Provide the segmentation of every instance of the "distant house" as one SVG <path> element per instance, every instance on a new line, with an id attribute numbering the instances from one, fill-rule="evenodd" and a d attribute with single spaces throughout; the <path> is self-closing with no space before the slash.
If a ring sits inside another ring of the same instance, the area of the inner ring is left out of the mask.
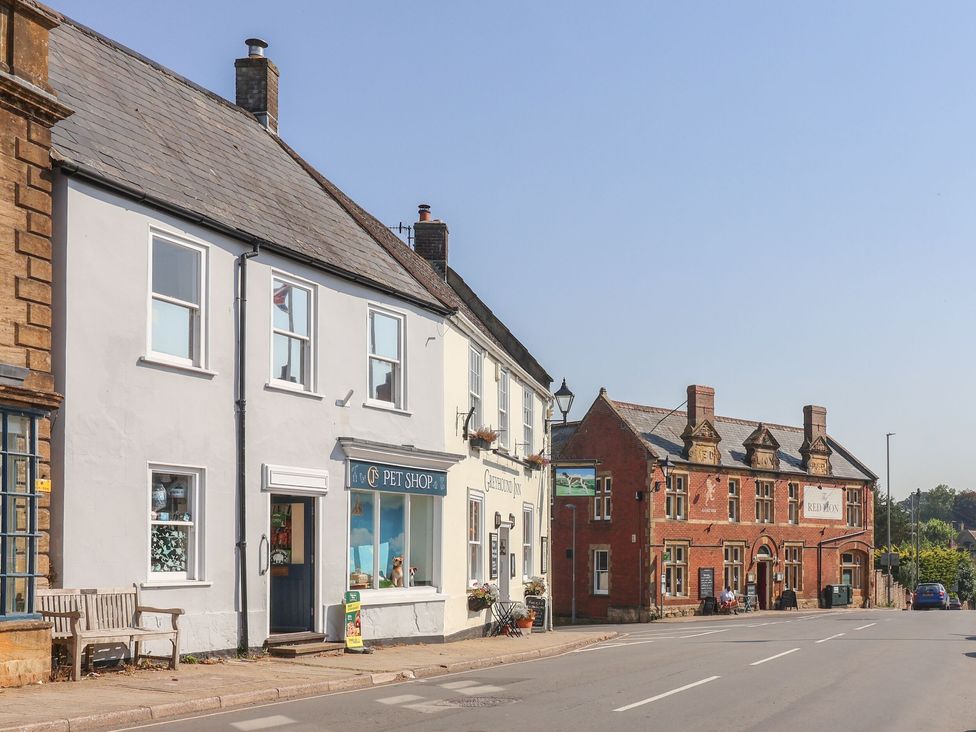
<path id="1" fill-rule="evenodd" d="M 976 530 L 968 529 L 963 528 L 957 535 L 954 542 L 957 549 L 966 551 L 976 559 Z"/>

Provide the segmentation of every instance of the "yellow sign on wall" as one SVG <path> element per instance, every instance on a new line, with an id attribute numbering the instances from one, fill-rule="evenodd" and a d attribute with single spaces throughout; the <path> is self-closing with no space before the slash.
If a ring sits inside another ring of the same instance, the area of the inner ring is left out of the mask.
<path id="1" fill-rule="evenodd" d="M 52 488 L 50 479 L 35 479 L 35 492 L 40 493 L 51 493 Z"/>

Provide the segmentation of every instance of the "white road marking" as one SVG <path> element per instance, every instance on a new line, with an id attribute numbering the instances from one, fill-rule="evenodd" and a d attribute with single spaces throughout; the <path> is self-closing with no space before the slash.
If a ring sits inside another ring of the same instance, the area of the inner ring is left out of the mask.
<path id="1" fill-rule="evenodd" d="M 271 716 L 231 723 L 231 726 L 246 732 L 271 728 L 295 723 L 295 720 L 283 715 L 275 715 Z"/>
<path id="2" fill-rule="evenodd" d="M 470 680 L 460 680 L 458 681 L 450 682 L 437 685 L 442 688 L 454 690 L 464 688 L 470 686 L 478 685 L 478 682 Z"/>
<path id="3" fill-rule="evenodd" d="M 445 711 L 451 707 L 437 701 L 427 701 L 404 705 L 402 708 L 411 710 L 426 714 L 430 714 Z"/>
<path id="4" fill-rule="evenodd" d="M 623 712 L 658 700 L 698 686 L 715 680 L 721 677 L 716 675 L 698 681 L 649 698 L 612 710 L 615 712 Z"/>
<path id="5" fill-rule="evenodd" d="M 610 648 L 615 648 L 619 647 L 637 645 L 642 644 L 653 643 L 655 640 L 637 640 L 639 641 L 634 641 L 619 643 L 614 643 L 605 645 L 593 646 L 572 651 L 574 653 L 579 653 L 588 652 Z"/>
<path id="6" fill-rule="evenodd" d="M 719 630 L 714 630 L 682 636 L 678 638 L 682 639 L 697 637 L 718 633 L 725 632 L 732 629 L 729 628 Z"/>
<path id="7" fill-rule="evenodd" d="M 833 635 L 823 639 L 817 640 L 816 643 L 822 643 L 830 640 L 836 638 L 843 636 L 846 633 L 840 633 Z"/>
<path id="8" fill-rule="evenodd" d="M 855 628 L 855 630 L 860 630 L 868 628 L 873 626 L 877 624 L 878 623 L 874 622 Z"/>
<path id="9" fill-rule="evenodd" d="M 425 697 L 419 695 L 407 694 L 379 699 L 377 699 L 377 702 L 388 705 L 396 705 L 421 700 Z"/>
<path id="10" fill-rule="evenodd" d="M 457 690 L 466 695 L 485 694 L 494 693 L 505 690 L 501 687 L 490 685 L 478 685 L 480 686 L 466 687 Z"/>
<path id="11" fill-rule="evenodd" d="M 788 655 L 801 649 L 799 648 L 793 648 L 793 649 L 783 652 L 761 660 L 751 663 L 750 662 L 750 666 L 757 666 L 769 661 Z"/>

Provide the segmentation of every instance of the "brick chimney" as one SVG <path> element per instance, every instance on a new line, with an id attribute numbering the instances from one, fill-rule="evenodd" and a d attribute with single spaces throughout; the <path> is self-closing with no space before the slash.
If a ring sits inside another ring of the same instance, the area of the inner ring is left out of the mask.
<path id="1" fill-rule="evenodd" d="M 803 407 L 804 423 L 804 440 L 811 444 L 819 437 L 826 437 L 826 407 L 811 405 L 807 405 Z"/>
<path id="2" fill-rule="evenodd" d="M 826 408 L 813 405 L 807 405 L 803 407 L 804 421 L 804 440 L 800 449 L 803 468 L 808 472 L 815 475 L 829 475 L 833 472 L 830 460 L 832 452 L 827 440 L 826 425 Z"/>
<path id="3" fill-rule="evenodd" d="M 689 385 L 687 389 L 687 425 L 682 434 L 685 449 L 684 454 L 691 462 L 706 464 L 720 464 L 721 456 L 718 447 L 721 437 L 715 428 L 714 419 L 714 388 L 698 385 Z"/>
<path id="4" fill-rule="evenodd" d="M 447 224 L 439 220 L 431 220 L 430 211 L 430 205 L 420 203 L 418 220 L 414 225 L 414 248 L 417 253 L 430 263 L 433 268 L 443 279 L 447 279 L 448 255 L 448 229 Z"/>
<path id="5" fill-rule="evenodd" d="M 248 56 L 235 60 L 236 78 L 236 104 L 254 115 L 271 133 L 278 134 L 278 104 L 279 72 L 276 66 L 264 55 L 264 51 L 268 46 L 267 42 L 257 38 L 250 38 L 245 41 L 248 47 Z"/>
<path id="6" fill-rule="evenodd" d="M 688 422 L 693 428 L 698 426 L 703 420 L 714 421 L 714 405 L 715 391 L 712 387 L 697 385 L 688 385 L 687 390 L 687 406 Z"/>

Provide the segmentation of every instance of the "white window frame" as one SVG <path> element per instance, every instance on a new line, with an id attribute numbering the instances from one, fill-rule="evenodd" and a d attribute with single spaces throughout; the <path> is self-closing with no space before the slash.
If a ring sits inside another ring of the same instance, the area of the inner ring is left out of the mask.
<path id="1" fill-rule="evenodd" d="M 531 389 L 527 385 L 523 384 L 522 416 L 523 426 L 523 438 L 525 454 L 530 455 L 535 454 L 534 445 L 534 412 L 535 396 Z"/>
<path id="2" fill-rule="evenodd" d="M 732 542 L 723 544 L 723 588 L 726 586 L 730 587 L 733 592 L 739 594 L 743 592 L 744 559 L 746 547 L 745 544 Z"/>
<path id="3" fill-rule="evenodd" d="M 861 487 L 845 487 L 845 516 L 847 525 L 851 527 L 862 527 L 864 523 L 862 496 L 863 495 Z M 856 515 L 856 520 L 852 522 L 851 518 L 852 512 Z M 850 500 L 853 495 L 855 500 Z"/>
<path id="4" fill-rule="evenodd" d="M 784 567 L 784 589 L 791 590 L 798 592 L 802 591 L 803 581 L 803 545 L 798 543 L 794 544 L 788 543 L 784 545 L 783 555 Z"/>
<path id="5" fill-rule="evenodd" d="M 728 495 L 729 509 L 728 521 L 731 523 L 739 523 L 741 520 L 741 483 L 739 479 L 733 478 L 728 479 Z M 731 509 L 734 504 L 734 513 Z"/>
<path id="6" fill-rule="evenodd" d="M 469 398 L 469 412 L 473 407 L 474 411 L 469 423 L 469 431 L 473 432 L 483 427 L 483 395 L 484 373 L 484 352 L 471 343 L 469 347 L 469 355 L 467 371 Z M 475 365 L 477 365 L 477 377 L 475 373 Z M 477 385 L 477 392 L 472 388 Z"/>
<path id="7" fill-rule="evenodd" d="M 666 542 L 664 551 L 671 554 L 670 559 L 664 563 L 666 581 L 665 586 L 665 595 L 669 597 L 689 597 L 689 588 L 690 544 L 686 542 Z M 678 562 L 676 549 L 683 549 L 684 559 Z M 681 592 L 674 591 L 680 583 L 682 588 Z M 677 577 L 680 572 L 682 581 L 678 584 Z"/>
<path id="8" fill-rule="evenodd" d="M 594 595 L 609 595 L 609 575 L 610 553 L 609 549 L 592 549 L 592 591 Z M 606 589 L 599 589 L 599 579 L 601 575 L 606 575 Z M 598 556 L 603 555 L 605 559 L 605 568 L 600 570 Z"/>
<path id="9" fill-rule="evenodd" d="M 153 360 L 191 368 L 205 369 L 207 364 L 208 350 L 208 316 L 209 246 L 163 230 L 153 228 L 149 230 L 148 245 L 147 313 L 146 354 Z M 198 283 L 200 300 L 198 305 L 165 295 L 153 293 L 153 263 L 154 243 L 156 239 L 191 250 L 200 256 L 199 279 Z M 153 349 L 153 304 L 156 300 L 195 310 L 195 315 L 191 320 L 193 343 L 193 353 L 191 358 L 184 358 Z"/>
<path id="10" fill-rule="evenodd" d="M 774 501 L 775 497 L 775 482 L 766 480 L 756 480 L 755 485 L 756 497 L 755 504 L 756 512 L 755 523 L 769 524 L 774 523 L 775 515 Z"/>
<path id="11" fill-rule="evenodd" d="M 603 502 L 602 498 L 603 492 L 603 476 L 598 476 L 595 481 L 595 492 L 593 502 L 593 521 L 599 521 L 603 519 L 602 512 L 602 508 Z"/>
<path id="12" fill-rule="evenodd" d="M 603 518 L 606 522 L 611 520 L 611 511 L 612 507 L 611 503 L 612 481 L 612 476 L 605 476 L 603 483 L 603 499 L 604 503 L 603 510 Z"/>
<path id="13" fill-rule="evenodd" d="M 146 505 L 146 572 L 147 584 L 180 584 L 205 582 L 205 523 L 206 471 L 204 467 L 151 462 L 147 466 Z M 192 484 L 188 488 L 192 493 L 188 505 L 191 516 L 191 522 L 152 520 L 152 503 L 153 476 L 157 473 L 164 473 L 192 478 Z M 152 526 L 158 525 L 186 526 L 190 525 L 190 534 L 186 572 L 153 572 L 152 567 Z"/>
<path id="14" fill-rule="evenodd" d="M 795 525 L 799 524 L 800 501 L 800 488 L 799 483 L 792 482 L 788 484 L 788 523 Z"/>
<path id="15" fill-rule="evenodd" d="M 522 543 L 523 553 L 523 579 L 528 580 L 533 576 L 534 560 L 534 506 L 530 504 L 523 504 L 522 514 L 523 522 L 523 539 Z"/>
<path id="16" fill-rule="evenodd" d="M 688 474 L 672 474 L 666 487 L 666 518 L 673 520 L 687 520 L 688 516 Z M 678 491 L 677 486 L 679 479 L 684 489 Z"/>
<path id="17" fill-rule="evenodd" d="M 498 403 L 498 424 L 497 431 L 499 436 L 498 440 L 501 447 L 508 448 L 511 446 L 510 432 L 510 401 L 511 381 L 510 372 L 506 368 L 501 368 L 499 374 L 497 393 Z"/>
<path id="18" fill-rule="evenodd" d="M 404 313 L 388 308 L 373 304 L 369 304 L 367 308 L 366 339 L 366 404 L 370 406 L 401 411 L 407 410 L 407 377 L 406 318 Z M 398 321 L 399 333 L 399 361 L 372 353 L 371 340 L 373 317 L 375 313 Z M 394 386 L 395 395 L 392 402 L 374 399 L 371 392 L 372 360 L 394 364 L 394 371 L 396 375 Z"/>
<path id="19" fill-rule="evenodd" d="M 278 387 L 301 391 L 314 392 L 316 383 L 315 370 L 316 359 L 317 295 L 317 286 L 313 283 L 274 269 L 271 274 L 271 306 L 269 361 L 270 383 Z M 290 331 L 276 328 L 274 322 L 276 306 L 274 302 L 275 284 L 276 279 L 286 285 L 304 290 L 308 295 L 308 337 Z M 306 384 L 279 379 L 274 371 L 274 337 L 278 334 L 297 339 L 307 341 L 307 355 L 303 370 L 306 376 Z"/>
<path id="20" fill-rule="evenodd" d="M 471 506 L 473 502 L 479 504 L 479 520 L 477 524 L 478 537 L 475 541 L 468 534 L 467 541 L 466 563 L 467 567 L 466 571 L 469 588 L 476 588 L 485 583 L 485 497 L 483 493 L 470 491 L 467 498 L 466 523 L 466 533 L 471 529 Z M 476 577 L 471 575 L 471 550 L 472 546 L 478 546 L 478 573 Z M 506 571 L 508 567 L 499 569 Z"/>

